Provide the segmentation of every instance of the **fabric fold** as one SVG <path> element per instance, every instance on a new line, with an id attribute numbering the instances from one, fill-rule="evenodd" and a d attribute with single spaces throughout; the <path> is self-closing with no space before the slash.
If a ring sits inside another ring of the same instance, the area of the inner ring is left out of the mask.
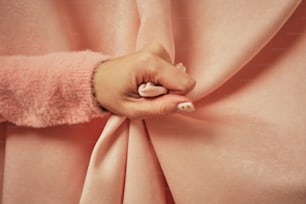
<path id="1" fill-rule="evenodd" d="M 131 121 L 123 117 L 113 115 L 81 125 L 53 127 L 39 129 L 18 127 L 7 124 L 5 128 L 6 140 L 3 191 L 3 204 L 18 203 L 75 203 L 88 204 L 103 203 L 107 204 L 132 203 L 176 203 L 180 204 L 195 203 L 305 203 L 306 166 L 303 155 L 306 155 L 305 102 L 305 58 L 306 48 L 305 19 L 306 3 L 299 0 L 261 0 L 257 1 L 189 0 L 108 1 L 104 0 L 83 2 L 75 0 L 61 5 L 61 1 L 56 2 L 61 9 L 58 13 L 64 17 L 75 17 L 71 22 L 66 19 L 63 24 L 55 23 L 58 19 L 49 19 L 53 27 L 62 28 L 60 34 L 69 33 L 58 41 L 59 45 L 54 45 L 55 49 L 68 48 L 67 44 L 72 43 L 72 48 L 88 47 L 115 56 L 126 54 L 142 48 L 149 43 L 158 41 L 166 48 L 174 64 L 182 62 L 187 68 L 187 72 L 198 81 L 195 89 L 188 94 L 196 103 L 196 112 L 188 114 L 179 113 L 169 116 L 159 117 L 138 121 Z M 80 35 L 73 37 L 79 29 L 86 33 L 86 40 Z M 89 64 L 100 59 L 99 53 Z M 12 19 L 17 23 L 20 18 L 19 14 Z M 91 101 L 84 104 L 91 104 L 88 110 L 93 110 Z M 29 13 L 28 5 L 23 9 Z M 45 51 L 53 47 L 48 44 Z M 38 29 L 34 36 L 40 36 Z M 28 26 L 22 25 L 22 31 Z M 10 53 L 18 52 L 11 49 Z M 72 37 L 71 42 L 65 42 Z"/>
<path id="2" fill-rule="evenodd" d="M 196 77 L 202 77 L 196 88 L 204 92 L 208 89 L 201 82 L 206 83 L 205 78 L 211 77 L 208 82 L 220 82 L 216 74 L 222 71 L 227 71 L 232 61 L 236 63 L 242 59 L 248 61 L 251 52 L 244 53 L 234 56 L 235 51 L 244 51 L 260 49 L 260 53 L 253 57 L 249 63 L 243 66 L 238 76 L 233 75 L 229 82 L 202 98 L 196 103 L 197 111 L 191 114 L 157 118 L 146 121 L 151 139 L 159 161 L 176 203 L 196 203 L 203 201 L 210 203 L 246 203 L 251 201 L 255 203 L 303 203 L 305 198 L 305 190 L 298 191 L 305 181 L 305 162 L 303 162 L 305 153 L 305 129 L 301 126 L 306 120 L 304 108 L 305 94 L 305 86 L 301 84 L 304 80 L 306 62 L 304 57 L 306 42 L 304 21 L 305 17 L 305 5 L 303 1 L 297 9 L 298 2 L 283 1 L 277 8 L 281 12 L 272 12 L 268 14 L 275 17 L 267 22 L 261 21 L 264 15 L 259 17 L 258 22 L 265 23 L 266 27 L 256 30 L 249 36 L 242 34 L 241 38 L 250 37 L 250 43 L 252 43 L 252 35 L 256 37 L 254 44 L 237 44 L 226 52 L 231 58 L 219 58 L 218 65 L 224 64 L 224 70 L 208 70 L 212 67 L 197 69 L 196 66 L 187 65 L 191 71 L 197 73 Z M 197 55 L 189 57 L 191 65 L 197 61 Z M 203 58 L 198 58 L 198 62 L 205 62 L 205 52 L 201 51 Z M 256 12 L 263 4 L 258 7 L 252 7 Z M 270 33 L 272 38 L 262 37 Z M 214 53 L 215 57 L 224 53 Z M 212 50 L 206 50 L 210 56 Z M 263 49 L 260 47 L 267 43 Z M 263 39 L 267 40 L 263 45 Z M 177 51 L 177 57 L 181 56 Z M 214 46 L 224 46 L 220 44 Z"/>
<path id="3" fill-rule="evenodd" d="M 199 100 L 213 91 L 224 83 L 236 73 L 262 49 L 279 30 L 289 18 L 301 1 L 272 0 L 267 2 L 263 0 L 254 2 L 237 1 L 233 2 L 227 1 L 228 2 L 208 0 L 206 1 L 197 1 L 197 3 L 182 1 L 172 1 L 173 13 L 173 20 L 176 49 L 176 61 L 184 63 L 188 69 L 188 72 L 197 80 L 197 87 L 188 95 L 195 100 Z"/>
<path id="4" fill-rule="evenodd" d="M 146 131 L 144 122 L 139 120 L 137 121 L 131 121 L 129 129 L 129 147 L 127 153 L 127 164 L 125 181 L 125 185 L 124 198 L 123 203 L 142 203 L 153 204 L 157 203 L 162 204 L 170 203 L 171 195 L 168 194 L 167 185 L 165 181 L 153 148 L 151 143 L 150 138 Z"/>
<path id="5" fill-rule="evenodd" d="M 136 48 L 140 49 L 146 45 L 153 42 L 157 42 L 163 45 L 168 52 L 172 61 L 174 61 L 175 55 L 175 48 L 173 35 L 173 31 L 171 5 L 171 0 L 153 0 L 145 1 L 137 0 L 137 6 L 139 14 L 140 22 L 137 37 Z"/>
<path id="6" fill-rule="evenodd" d="M 266 45 L 285 23 L 298 5 L 299 1 L 276 1 L 247 2 L 226 3 L 222 5 L 212 0 L 190 4 L 186 1 L 158 1 L 153 3 L 149 1 L 137 1 L 139 12 L 140 23 L 137 38 L 137 50 L 149 43 L 158 41 L 163 44 L 170 54 L 171 58 L 177 63 L 182 61 L 187 67 L 188 72 L 197 80 L 197 88 L 189 94 L 194 100 L 200 100 L 222 85 L 236 73 Z M 121 181 L 113 182 L 119 187 L 124 188 L 123 195 L 123 203 L 170 203 L 163 188 L 169 183 L 170 190 L 176 203 L 196 203 L 200 201 L 212 199 L 199 191 L 213 192 L 211 197 L 215 196 L 214 191 L 224 190 L 209 180 L 193 176 L 200 176 L 200 172 L 217 176 L 230 164 L 226 163 L 223 169 L 218 171 L 217 166 L 211 165 L 206 171 L 204 166 L 213 161 L 211 154 L 213 150 L 209 141 L 219 134 L 225 134 L 229 127 L 222 125 L 220 131 L 213 132 L 214 127 L 219 127 L 213 123 L 187 117 L 177 115 L 173 116 L 145 121 L 148 126 L 148 134 L 142 122 L 138 121 L 131 121 L 128 125 L 126 157 L 126 161 L 116 157 L 121 162 L 120 173 L 123 169 L 122 165 L 126 162 L 125 177 L 120 176 Z M 104 156 L 93 153 L 89 166 L 88 179 L 94 175 L 106 175 L 100 168 L 108 164 L 103 162 L 96 166 L 96 160 L 101 160 Z M 228 182 L 229 176 L 235 172 L 230 169 L 224 172 L 226 181 Z M 103 184 L 102 180 L 91 179 L 93 186 Z M 101 200 L 110 197 L 101 191 Z M 105 192 L 110 191 L 120 193 L 117 189 L 104 189 Z M 102 148 L 99 141 L 95 147 L 97 151 Z M 215 152 L 221 157 L 227 152 Z M 85 185 L 84 189 L 93 189 L 89 185 Z M 217 183 L 223 183 L 222 179 L 216 179 Z M 180 16 L 193 16 L 186 19 Z M 173 157 L 177 152 L 180 157 Z M 223 159 L 216 159 L 217 164 Z M 185 30 L 193 34 L 189 36 Z M 111 202 L 119 203 L 118 199 Z M 149 144 L 152 139 L 153 145 Z M 101 136 L 100 141 L 104 140 Z M 196 15 L 192 15 L 193 11 Z"/>
<path id="7" fill-rule="evenodd" d="M 122 203 L 124 194 L 123 195 L 124 190 L 126 163 L 128 140 L 129 137 L 128 132 L 129 129 L 128 122 L 125 117 L 111 116 L 107 122 L 92 152 L 84 184 L 83 191 L 81 195 L 80 202 L 82 204 L 115 203 Z"/>

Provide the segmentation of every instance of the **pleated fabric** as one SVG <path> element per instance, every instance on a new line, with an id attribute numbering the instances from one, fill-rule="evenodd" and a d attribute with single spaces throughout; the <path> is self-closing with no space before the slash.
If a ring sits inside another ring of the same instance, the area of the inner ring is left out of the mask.
<path id="1" fill-rule="evenodd" d="M 61 50 L 74 51 L 88 49 L 115 57 L 140 49 L 150 42 L 158 41 L 167 49 L 174 63 L 184 62 L 188 73 L 196 79 L 197 85 L 188 95 L 195 101 L 196 112 L 186 114 L 177 114 L 136 121 L 113 115 L 109 115 L 80 125 L 66 125 L 39 129 L 9 125 L 3 128 L 5 146 L 3 182 L 3 204 L 34 203 L 129 204 L 159 204 L 176 203 L 180 204 L 207 203 L 264 203 L 291 204 L 306 203 L 306 113 L 305 109 L 306 99 L 306 5 L 303 1 L 273 0 L 244 1 L 206 0 L 147 0 L 125 1 L 92 0 L 88 1 L 49 1 L 53 6 L 50 12 L 57 14 L 44 16 L 58 28 L 57 41 L 48 44 L 42 39 L 39 43 L 45 44 L 46 52 Z M 20 51 L 17 45 L 11 52 L 32 54 L 34 48 L 29 45 Z M 36 9 L 46 7 L 40 4 Z"/>

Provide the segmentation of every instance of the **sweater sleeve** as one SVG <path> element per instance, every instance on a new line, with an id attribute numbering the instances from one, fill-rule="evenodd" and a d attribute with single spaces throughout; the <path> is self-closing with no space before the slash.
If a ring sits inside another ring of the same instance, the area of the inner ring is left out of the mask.
<path id="1" fill-rule="evenodd" d="M 90 51 L 82 51 L 78 52 L 62 52 L 49 54 L 41 56 L 0 56 L 0 122 L 7 121 L 21 126 L 42 127 L 52 126 L 66 124 L 73 124 L 86 122 L 96 117 L 101 117 L 105 114 L 99 107 L 92 93 L 92 77 L 96 66 L 108 58 L 108 57 L 98 53 Z"/>

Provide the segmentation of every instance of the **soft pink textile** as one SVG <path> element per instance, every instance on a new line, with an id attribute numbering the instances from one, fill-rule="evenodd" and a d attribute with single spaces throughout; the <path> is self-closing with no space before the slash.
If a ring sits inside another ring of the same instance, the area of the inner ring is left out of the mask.
<path id="1" fill-rule="evenodd" d="M 1 66 L 0 73 L 0 104 L 2 116 L 8 121 L 20 125 L 36 127 L 43 127 L 61 124 L 73 124 L 88 121 L 92 118 L 105 115 L 97 105 L 97 102 L 92 93 L 92 77 L 95 67 L 106 57 L 102 55 L 88 51 L 74 53 L 59 53 L 40 56 L 8 56 L 0 57 Z"/>
<path id="2" fill-rule="evenodd" d="M 236 0 L 232 1 L 220 0 L 146 0 L 128 1 L 124 0 L 24 1 L 0 1 L 0 51 L 2 55 L 0 62 L 1 114 L 8 121 L 0 124 L 1 151 L 3 171 L 2 199 L 4 204 L 29 203 L 64 203 L 107 203 L 158 204 L 169 203 L 264 203 L 291 204 L 306 203 L 306 110 L 306 57 L 306 3 L 298 0 L 262 0 L 254 1 Z M 175 63 L 183 62 L 189 73 L 197 80 L 197 87 L 188 95 L 195 100 L 197 111 L 191 114 L 179 114 L 142 121 L 130 121 L 124 118 L 111 115 L 93 119 L 101 114 L 90 95 L 90 77 L 95 66 L 108 56 L 116 56 L 131 52 L 153 41 L 159 41 L 166 47 Z M 54 102 L 50 104 L 50 98 L 53 92 Z M 45 128 L 20 127 L 24 125 Z"/>

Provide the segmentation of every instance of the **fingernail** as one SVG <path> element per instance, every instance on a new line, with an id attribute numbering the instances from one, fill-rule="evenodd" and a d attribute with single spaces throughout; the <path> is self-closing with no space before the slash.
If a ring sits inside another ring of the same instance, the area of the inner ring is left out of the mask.
<path id="1" fill-rule="evenodd" d="M 183 72 L 186 72 L 186 67 L 182 64 L 184 63 L 178 63 L 176 66 L 177 68 Z"/>
<path id="2" fill-rule="evenodd" d="M 194 105 L 190 102 L 182 102 L 184 103 L 180 103 L 177 105 L 177 109 L 180 111 L 187 112 L 191 112 L 195 111 L 195 109 Z"/>
<path id="3" fill-rule="evenodd" d="M 146 85 L 147 87 L 151 87 L 155 85 L 151 82 L 147 82 Z"/>

